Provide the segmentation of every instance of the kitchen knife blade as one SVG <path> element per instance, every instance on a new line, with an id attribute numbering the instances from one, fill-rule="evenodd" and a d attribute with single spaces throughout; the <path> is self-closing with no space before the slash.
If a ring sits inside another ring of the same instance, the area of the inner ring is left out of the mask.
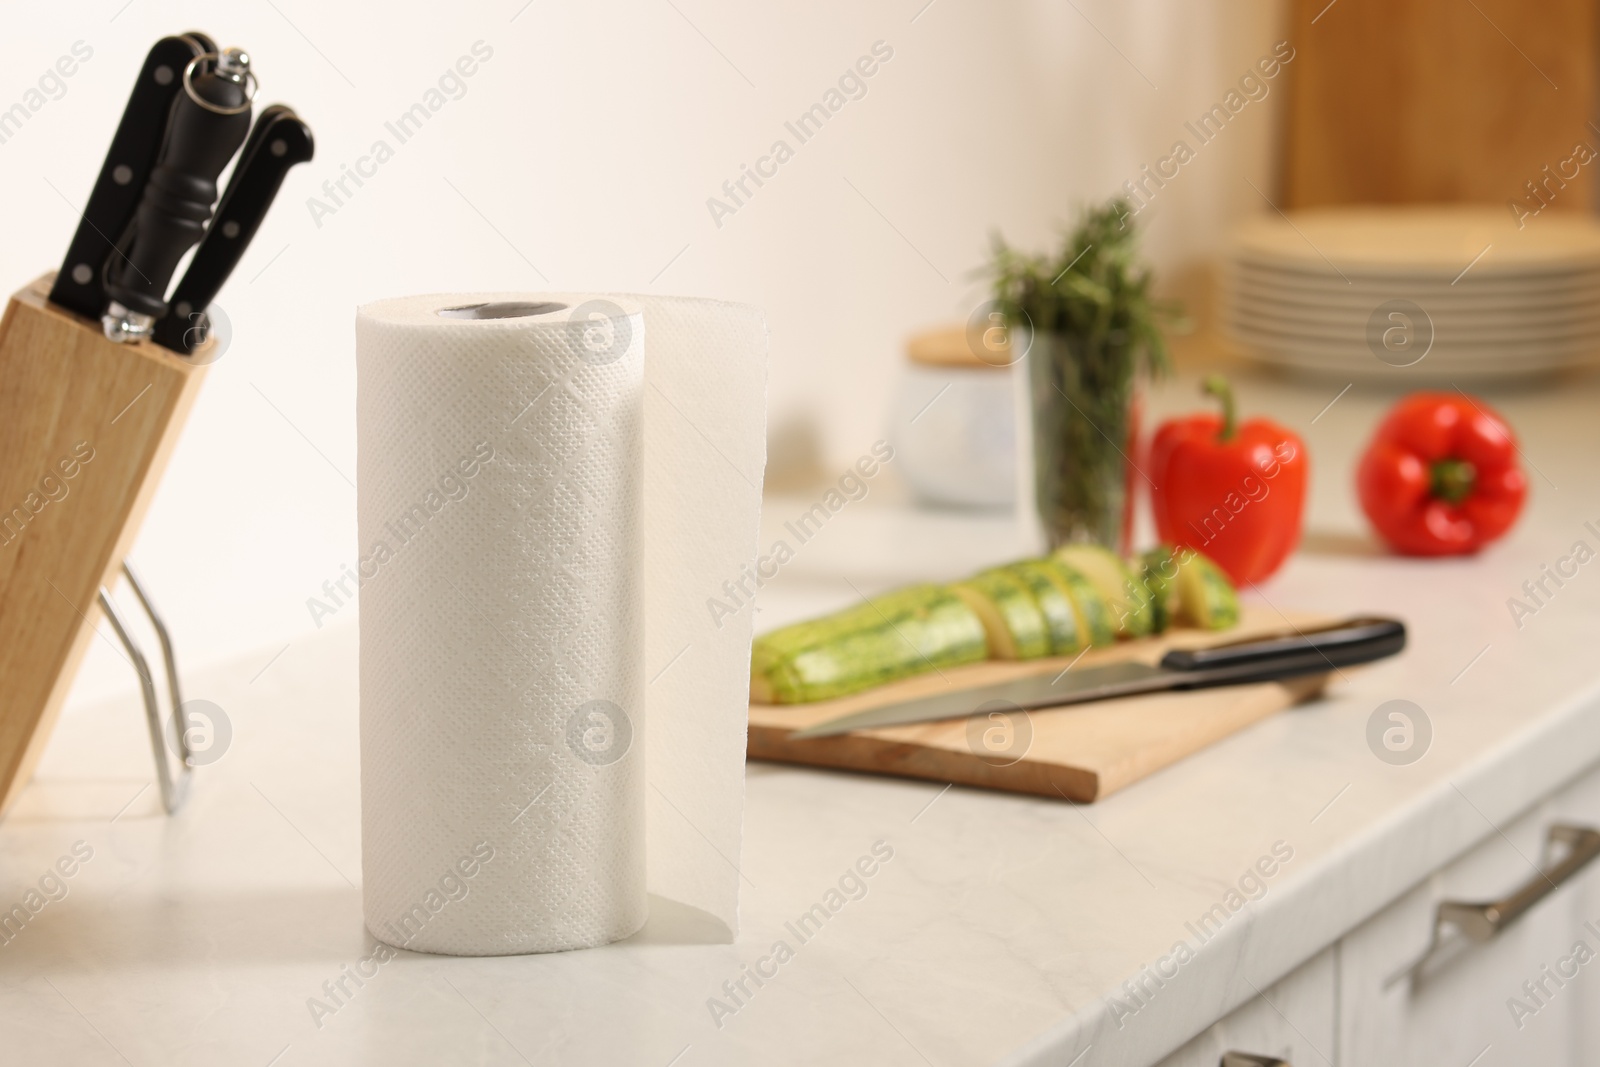
<path id="1" fill-rule="evenodd" d="M 1027 711 L 1154 692 L 1254 683 L 1327 672 L 1397 654 L 1405 645 L 1406 629 L 1399 620 L 1377 617 L 1358 617 L 1318 628 L 1277 632 L 1204 648 L 1169 650 L 1158 665 L 1125 662 L 1050 675 L 1046 674 L 899 702 L 843 716 L 791 733 L 790 740 L 820 738 L 865 729 L 968 717 L 1001 702 Z"/>

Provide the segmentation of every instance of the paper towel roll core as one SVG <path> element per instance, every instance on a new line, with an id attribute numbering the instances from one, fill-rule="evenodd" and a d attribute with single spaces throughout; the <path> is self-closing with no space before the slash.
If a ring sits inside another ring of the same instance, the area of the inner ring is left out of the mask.
<path id="1" fill-rule="evenodd" d="M 382 941 L 416 950 L 466 955 L 548 951 L 600 944 L 633 934 L 648 917 L 647 889 L 709 911 L 734 929 L 750 615 L 725 619 L 703 606 L 755 553 L 763 438 L 765 328 L 753 309 L 709 302 L 588 295 L 481 294 L 404 298 L 364 306 L 357 320 L 364 907 L 368 929 Z"/>
<path id="2" fill-rule="evenodd" d="M 484 319 L 515 318 L 552 313 L 566 309 L 566 304 L 549 301 L 494 301 L 442 308 L 435 311 L 439 316 L 449 318 Z"/>

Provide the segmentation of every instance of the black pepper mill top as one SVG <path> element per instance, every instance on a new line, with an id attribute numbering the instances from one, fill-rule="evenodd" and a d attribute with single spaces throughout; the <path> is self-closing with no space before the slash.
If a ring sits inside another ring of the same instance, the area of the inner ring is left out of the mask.
<path id="1" fill-rule="evenodd" d="M 173 101 L 160 154 L 138 205 L 127 240 L 117 242 L 125 253 L 112 256 L 106 267 L 106 293 L 112 300 L 102 320 L 107 336 L 117 341 L 147 336 L 153 322 L 167 314 L 165 294 L 179 261 L 204 235 L 218 196 L 217 178 L 249 134 L 254 81 L 248 54 L 231 47 L 219 53 L 196 57 L 184 70 L 182 91 Z"/>

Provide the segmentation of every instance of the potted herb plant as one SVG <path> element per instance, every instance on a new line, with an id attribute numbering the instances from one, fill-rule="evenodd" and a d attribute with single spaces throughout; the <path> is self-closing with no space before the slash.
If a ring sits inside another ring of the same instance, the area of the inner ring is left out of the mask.
<path id="1" fill-rule="evenodd" d="M 1023 468 L 1032 467 L 1033 496 L 1022 486 L 1024 508 L 1031 505 L 1049 548 L 1072 542 L 1095 542 L 1125 554 L 1130 533 L 1140 387 L 1167 371 L 1169 362 L 1161 325 L 1177 317 L 1178 307 L 1151 298 L 1151 271 L 1138 260 L 1128 204 L 1119 198 L 1085 212 L 1055 255 L 1030 255 L 1015 250 L 997 236 L 992 264 L 994 304 L 1011 329 L 1013 350 L 1023 353 L 1019 370 L 1025 381 L 1021 437 L 1032 444 L 1024 450 Z"/>

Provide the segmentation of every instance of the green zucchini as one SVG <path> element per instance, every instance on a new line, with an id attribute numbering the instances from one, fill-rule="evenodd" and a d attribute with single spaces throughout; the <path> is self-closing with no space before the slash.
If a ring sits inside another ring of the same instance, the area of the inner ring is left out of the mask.
<path id="1" fill-rule="evenodd" d="M 1111 608 L 1118 636 L 1134 638 L 1149 635 L 1152 626 L 1151 609 L 1147 599 L 1139 594 L 1139 586 L 1127 564 L 1104 546 L 1089 544 L 1070 544 L 1057 549 L 1054 554 L 1056 558 L 1082 572 L 1089 580 Z"/>
<path id="2" fill-rule="evenodd" d="M 1024 560 L 1006 566 L 1000 569 L 1014 575 L 1026 585 L 1045 618 L 1049 639 L 1050 655 L 1060 656 L 1076 654 L 1086 645 L 1085 631 L 1074 608 L 1068 588 L 1052 569 L 1039 560 Z"/>
<path id="3" fill-rule="evenodd" d="M 802 703 L 842 696 L 922 672 L 985 659 L 988 641 L 984 624 L 966 601 L 944 585 L 924 584 L 896 590 L 836 614 L 783 628 L 756 638 L 752 645 L 751 700 L 757 703 Z"/>
<path id="4" fill-rule="evenodd" d="M 1148 598 L 1151 609 L 1152 633 L 1162 633 L 1179 620 L 1180 616 L 1177 582 L 1177 564 L 1171 546 L 1162 545 L 1148 551 L 1139 558 L 1138 565 L 1143 595 Z"/>
<path id="5" fill-rule="evenodd" d="M 1206 556 L 1189 548 L 1181 548 L 1176 552 L 1177 570 L 1176 585 L 1181 614 L 1185 621 L 1197 627 L 1213 630 L 1231 628 L 1239 621 L 1239 604 L 1236 590 L 1224 572 Z"/>
<path id="6" fill-rule="evenodd" d="M 1116 632 L 1114 616 L 1110 607 L 1091 582 L 1078 570 L 1054 557 L 1046 557 L 1038 562 L 1056 576 L 1066 590 L 1080 624 L 1080 629 L 1092 647 L 1102 647 L 1115 642 Z"/>
<path id="7" fill-rule="evenodd" d="M 992 570 L 955 584 L 951 587 L 981 619 L 988 638 L 989 658 L 1012 660 L 1039 658 L 1050 653 L 1050 635 L 1044 615 L 1035 599 L 1021 579 L 1002 570 Z"/>

